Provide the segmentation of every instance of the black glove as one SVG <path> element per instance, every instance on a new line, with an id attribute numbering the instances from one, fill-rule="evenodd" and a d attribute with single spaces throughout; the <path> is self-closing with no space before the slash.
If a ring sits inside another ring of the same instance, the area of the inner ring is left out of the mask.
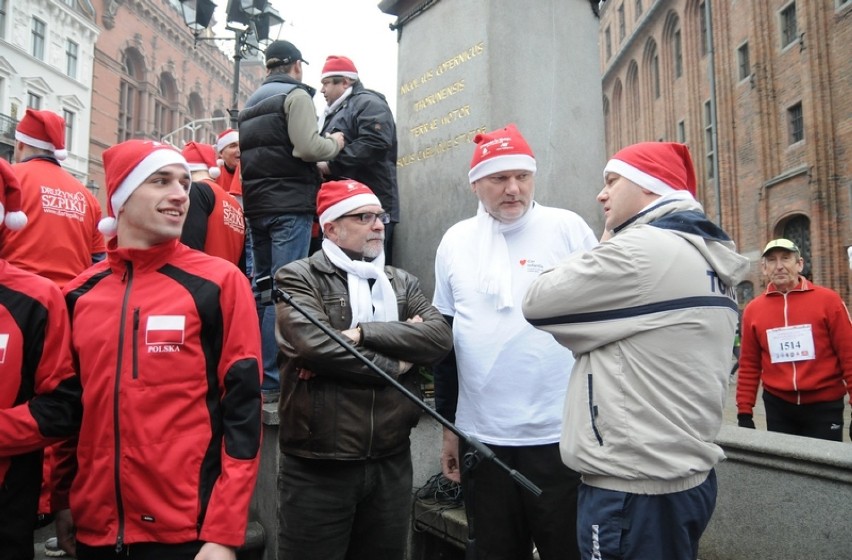
<path id="1" fill-rule="evenodd" d="M 738 426 L 744 428 L 755 429 L 755 425 L 753 419 L 753 414 L 741 413 L 737 415 Z"/>

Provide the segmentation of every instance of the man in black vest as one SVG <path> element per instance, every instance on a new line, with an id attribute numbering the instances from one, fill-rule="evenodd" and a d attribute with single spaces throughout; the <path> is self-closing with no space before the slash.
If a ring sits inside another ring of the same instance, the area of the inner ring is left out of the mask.
<path id="1" fill-rule="evenodd" d="M 313 216 L 316 212 L 316 196 L 322 180 L 315 162 L 333 159 L 343 147 L 343 133 L 336 133 L 323 137 L 319 135 L 316 112 L 312 100 L 315 90 L 302 82 L 302 53 L 290 42 L 279 40 L 270 44 L 266 51 L 267 79 L 249 98 L 239 116 L 239 134 L 245 215 L 250 225 L 255 278 L 273 275 L 281 266 L 308 256 Z M 265 402 L 276 401 L 279 393 L 279 377 L 276 364 L 275 319 L 274 307 L 261 307 L 260 312 L 264 368 L 263 392 Z"/>

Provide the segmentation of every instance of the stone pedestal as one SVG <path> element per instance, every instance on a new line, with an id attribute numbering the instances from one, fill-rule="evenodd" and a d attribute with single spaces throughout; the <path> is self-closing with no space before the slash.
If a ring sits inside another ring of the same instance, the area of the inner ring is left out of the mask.
<path id="1" fill-rule="evenodd" d="M 475 134 L 515 123 L 531 146 L 537 160 L 536 199 L 543 204 L 576 210 L 598 234 L 602 229 L 601 211 L 594 197 L 603 185 L 602 172 L 606 160 L 598 43 L 598 22 L 587 0 L 440 0 L 436 2 L 385 0 L 378 6 L 385 12 L 397 16 L 399 39 L 397 109 L 396 115 L 399 143 L 398 166 L 401 206 L 401 224 L 395 231 L 395 263 L 419 277 L 427 294 L 432 293 L 434 253 L 443 234 L 453 223 L 475 214 L 477 202 L 467 179 Z"/>

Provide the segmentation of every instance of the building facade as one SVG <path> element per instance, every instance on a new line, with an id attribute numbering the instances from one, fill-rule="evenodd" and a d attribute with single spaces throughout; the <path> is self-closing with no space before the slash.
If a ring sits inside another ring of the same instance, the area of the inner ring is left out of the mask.
<path id="1" fill-rule="evenodd" d="M 91 118 L 92 73 L 95 45 L 100 32 L 95 23 L 95 10 L 87 0 L 0 0 L 0 157 L 11 160 L 14 149 L 14 132 L 18 121 L 28 107 L 54 111 L 66 119 L 66 148 L 69 154 L 62 166 L 84 183 L 87 179 L 88 167 L 89 125 Z"/>
<path id="2" fill-rule="evenodd" d="M 806 262 L 805 274 L 817 283 L 838 291 L 848 303 L 852 290 L 847 249 L 852 243 L 852 59 L 849 48 L 852 39 L 852 0 L 609 0 L 601 4 L 600 40 L 607 151 L 611 153 L 632 142 L 661 140 L 686 142 L 691 148 L 699 181 L 698 196 L 708 214 L 734 237 L 741 252 L 753 260 L 751 277 L 737 288 L 742 305 L 765 287 L 759 268 L 760 251 L 769 238 L 789 237 L 801 246 Z"/>
<path id="3" fill-rule="evenodd" d="M 89 176 L 98 185 L 103 185 L 102 152 L 111 145 L 132 138 L 161 139 L 165 136 L 179 148 L 188 140 L 213 143 L 217 134 L 229 126 L 228 110 L 231 106 L 235 62 L 212 40 L 196 41 L 185 24 L 178 0 L 92 0 L 99 4 L 97 20 L 101 33 L 95 46 L 93 79 L 90 159 Z M 258 59 L 245 58 L 241 62 L 239 93 L 239 106 L 259 86 L 264 70 Z M 233 41 L 222 41 L 222 49 L 233 48 Z M 183 127 L 177 135 L 168 134 Z"/>

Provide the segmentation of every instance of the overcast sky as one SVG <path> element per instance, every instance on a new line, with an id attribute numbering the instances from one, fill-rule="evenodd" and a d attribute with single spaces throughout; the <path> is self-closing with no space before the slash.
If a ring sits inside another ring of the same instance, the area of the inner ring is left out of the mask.
<path id="1" fill-rule="evenodd" d="M 379 0 L 271 0 L 272 4 L 286 22 L 277 29 L 270 30 L 272 37 L 287 40 L 295 44 L 309 64 L 303 66 L 303 81 L 318 90 L 314 100 L 320 111 L 325 105 L 325 100 L 319 92 L 321 70 L 327 55 L 343 55 L 353 60 L 365 87 L 384 93 L 395 114 L 396 97 L 397 53 L 396 31 L 389 30 L 389 24 L 395 21 L 395 17 L 385 14 L 378 9 Z M 219 0 L 215 17 L 218 22 L 224 22 L 227 0 Z"/>

